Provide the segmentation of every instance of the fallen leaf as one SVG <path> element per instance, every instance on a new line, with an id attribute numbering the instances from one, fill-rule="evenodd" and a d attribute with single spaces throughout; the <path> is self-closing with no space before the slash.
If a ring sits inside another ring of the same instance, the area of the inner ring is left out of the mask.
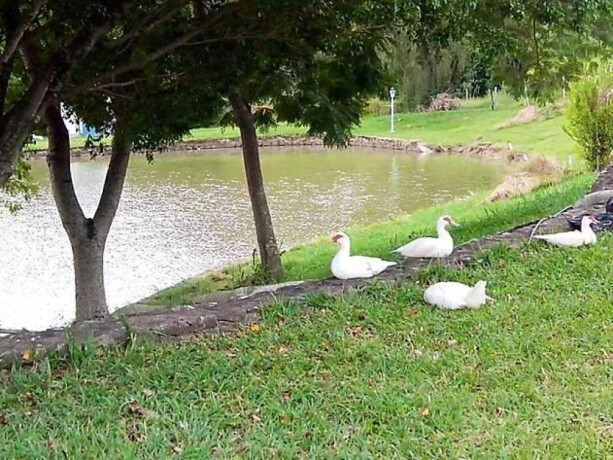
<path id="1" fill-rule="evenodd" d="M 239 331 L 236 333 L 236 337 L 241 338 L 245 337 L 245 332 L 243 331 Z"/>
<path id="2" fill-rule="evenodd" d="M 32 360 L 34 355 L 33 351 L 30 349 L 28 349 L 24 351 L 22 355 L 22 359 L 28 361 Z"/>
<path id="3" fill-rule="evenodd" d="M 289 351 L 289 348 L 284 346 L 280 346 L 277 351 L 280 354 L 286 355 Z"/>
<path id="4" fill-rule="evenodd" d="M 254 324 L 250 326 L 249 329 L 252 332 L 257 333 L 261 332 L 262 328 L 259 324 Z"/>
<path id="5" fill-rule="evenodd" d="M 409 312 L 409 316 L 411 317 L 415 317 L 419 315 L 419 311 L 417 310 L 412 310 Z"/>
<path id="6" fill-rule="evenodd" d="M 354 337 L 358 336 L 362 334 L 364 329 L 363 326 L 354 326 L 356 327 L 351 327 L 350 330 L 351 335 Z"/>
<path id="7" fill-rule="evenodd" d="M 283 392 L 283 400 L 287 402 L 289 402 L 292 398 L 291 393 L 287 392 Z"/>
<path id="8" fill-rule="evenodd" d="M 143 406 L 134 401 L 132 401 L 126 405 L 126 410 L 128 414 L 141 418 L 159 419 L 159 415 L 154 411 Z"/>
<path id="9" fill-rule="evenodd" d="M 141 443 L 147 439 L 146 435 L 143 431 L 139 423 L 135 420 L 129 420 L 126 426 L 127 435 L 128 439 L 134 443 Z"/>
<path id="10" fill-rule="evenodd" d="M 59 441 L 56 439 L 52 438 L 48 440 L 47 441 L 47 448 L 54 451 L 58 449 L 59 447 Z"/>
<path id="11" fill-rule="evenodd" d="M 171 448 L 172 452 L 178 454 L 182 453 L 183 452 L 183 448 L 179 445 L 173 445 Z"/>
<path id="12" fill-rule="evenodd" d="M 430 415 L 430 411 L 428 407 L 423 407 L 425 408 L 422 408 L 421 412 L 420 412 L 422 416 L 427 417 Z"/>

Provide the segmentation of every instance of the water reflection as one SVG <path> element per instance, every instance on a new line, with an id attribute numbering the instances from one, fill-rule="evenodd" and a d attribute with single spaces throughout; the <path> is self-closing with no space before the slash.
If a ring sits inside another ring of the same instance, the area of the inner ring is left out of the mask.
<path id="1" fill-rule="evenodd" d="M 105 265 L 108 302 L 114 309 L 199 273 L 250 258 L 256 243 L 241 156 L 235 151 L 218 151 L 206 155 L 174 154 L 160 155 L 151 166 L 141 157 L 134 158 L 130 167 L 122 200 L 108 240 Z M 450 157 L 419 158 L 400 153 L 359 150 L 340 152 L 336 151 L 295 149 L 271 150 L 264 151 L 262 161 L 270 204 L 280 243 L 287 247 L 336 230 L 389 218 L 494 185 L 503 173 L 495 164 Z M 42 186 L 41 193 L 14 216 L 0 210 L 0 328 L 42 329 L 67 323 L 75 316 L 71 251 L 51 197 L 44 162 L 35 162 L 33 169 Z M 72 164 L 76 189 L 86 215 L 93 214 L 102 186 L 107 164 L 103 158 L 93 161 L 76 161 Z"/>

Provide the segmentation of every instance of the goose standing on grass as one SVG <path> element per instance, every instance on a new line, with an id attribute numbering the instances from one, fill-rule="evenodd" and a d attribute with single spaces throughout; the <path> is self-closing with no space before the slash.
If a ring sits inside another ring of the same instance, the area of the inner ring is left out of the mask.
<path id="1" fill-rule="evenodd" d="M 605 206 L 605 212 L 593 216 L 597 222 L 591 228 L 596 232 L 613 231 L 613 197 L 610 197 Z M 570 225 L 573 229 L 577 230 L 581 228 L 581 223 L 582 218 L 567 218 Z"/>
<path id="2" fill-rule="evenodd" d="M 581 230 L 545 235 L 536 235 L 535 238 L 538 239 L 543 240 L 553 245 L 565 247 L 580 247 L 580 246 L 593 244 L 597 242 L 597 237 L 591 227 L 591 225 L 597 222 L 594 216 L 584 216 L 581 221 Z"/>
<path id="3" fill-rule="evenodd" d="M 479 281 L 473 288 L 462 283 L 454 282 L 439 282 L 429 287 L 424 293 L 424 301 L 429 304 L 441 309 L 450 310 L 455 310 L 465 308 L 478 308 L 489 301 L 493 301 L 492 298 L 486 295 L 486 287 L 487 283 L 484 281 Z"/>
<path id="4" fill-rule="evenodd" d="M 345 233 L 337 233 L 332 236 L 332 242 L 339 244 L 340 248 L 338 252 L 331 262 L 331 271 L 336 278 L 343 280 L 358 278 L 370 278 L 381 273 L 387 268 L 397 264 L 394 262 L 385 261 L 379 258 L 360 256 L 350 256 L 350 239 Z"/>
<path id="5" fill-rule="evenodd" d="M 438 218 L 436 225 L 437 238 L 429 237 L 419 238 L 407 244 L 392 251 L 400 254 L 405 257 L 418 258 L 436 258 L 447 257 L 453 252 L 454 244 L 451 236 L 447 229 L 447 225 L 451 224 L 457 227 L 459 226 L 454 219 L 447 215 Z"/>

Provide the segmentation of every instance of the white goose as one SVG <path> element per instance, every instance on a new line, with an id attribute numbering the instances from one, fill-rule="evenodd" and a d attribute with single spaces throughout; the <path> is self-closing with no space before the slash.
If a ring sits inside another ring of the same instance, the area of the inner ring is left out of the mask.
<path id="1" fill-rule="evenodd" d="M 439 258 L 449 256 L 453 251 L 454 245 L 453 240 L 450 234 L 447 230 L 447 225 L 451 224 L 455 226 L 459 226 L 454 219 L 447 215 L 441 217 L 437 220 L 436 227 L 438 238 L 427 237 L 419 238 L 411 242 L 392 251 L 399 253 L 404 257 L 421 258 Z"/>
<path id="2" fill-rule="evenodd" d="M 360 256 L 350 256 L 350 239 L 345 233 L 337 233 L 332 236 L 332 241 L 340 245 L 340 249 L 331 262 L 331 271 L 336 278 L 343 280 L 357 278 L 369 278 L 381 273 L 387 268 L 397 264 L 394 262 L 385 261 L 379 258 Z"/>
<path id="3" fill-rule="evenodd" d="M 538 239 L 543 240 L 553 245 L 565 247 L 580 247 L 580 246 L 593 244 L 597 242 L 597 237 L 591 227 L 592 223 L 597 223 L 596 219 L 592 216 L 584 216 L 581 221 L 581 230 L 545 235 L 536 235 L 535 238 Z"/>
<path id="4" fill-rule="evenodd" d="M 473 288 L 462 283 L 454 282 L 443 282 L 437 283 L 429 287 L 424 293 L 424 301 L 429 304 L 441 309 L 452 310 L 467 308 L 477 308 L 489 301 L 494 301 L 491 297 L 487 296 L 485 291 L 487 283 L 484 281 L 479 281 Z"/>

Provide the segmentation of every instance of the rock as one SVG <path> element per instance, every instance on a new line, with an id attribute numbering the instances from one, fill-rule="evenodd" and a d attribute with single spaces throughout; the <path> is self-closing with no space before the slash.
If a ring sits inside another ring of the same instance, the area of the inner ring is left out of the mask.
<path id="1" fill-rule="evenodd" d="M 250 286 L 238 288 L 230 291 L 219 291 L 197 297 L 193 300 L 193 305 L 210 305 L 228 301 L 234 299 L 245 299 L 263 293 L 272 293 L 282 288 L 298 286 L 306 282 L 304 281 L 290 281 L 288 282 L 262 286 Z"/>
<path id="2" fill-rule="evenodd" d="M 574 207 L 578 208 L 593 207 L 599 205 L 604 205 L 609 199 L 613 197 L 613 190 L 604 190 L 588 194 L 574 204 Z"/>
<path id="3" fill-rule="evenodd" d="M 158 312 L 162 310 L 167 311 L 180 311 L 186 309 L 193 309 L 192 305 L 188 305 L 176 306 L 172 307 L 164 305 L 156 305 L 142 304 L 136 303 L 138 304 L 133 304 L 120 308 L 111 314 L 115 317 L 128 316 Z"/>

